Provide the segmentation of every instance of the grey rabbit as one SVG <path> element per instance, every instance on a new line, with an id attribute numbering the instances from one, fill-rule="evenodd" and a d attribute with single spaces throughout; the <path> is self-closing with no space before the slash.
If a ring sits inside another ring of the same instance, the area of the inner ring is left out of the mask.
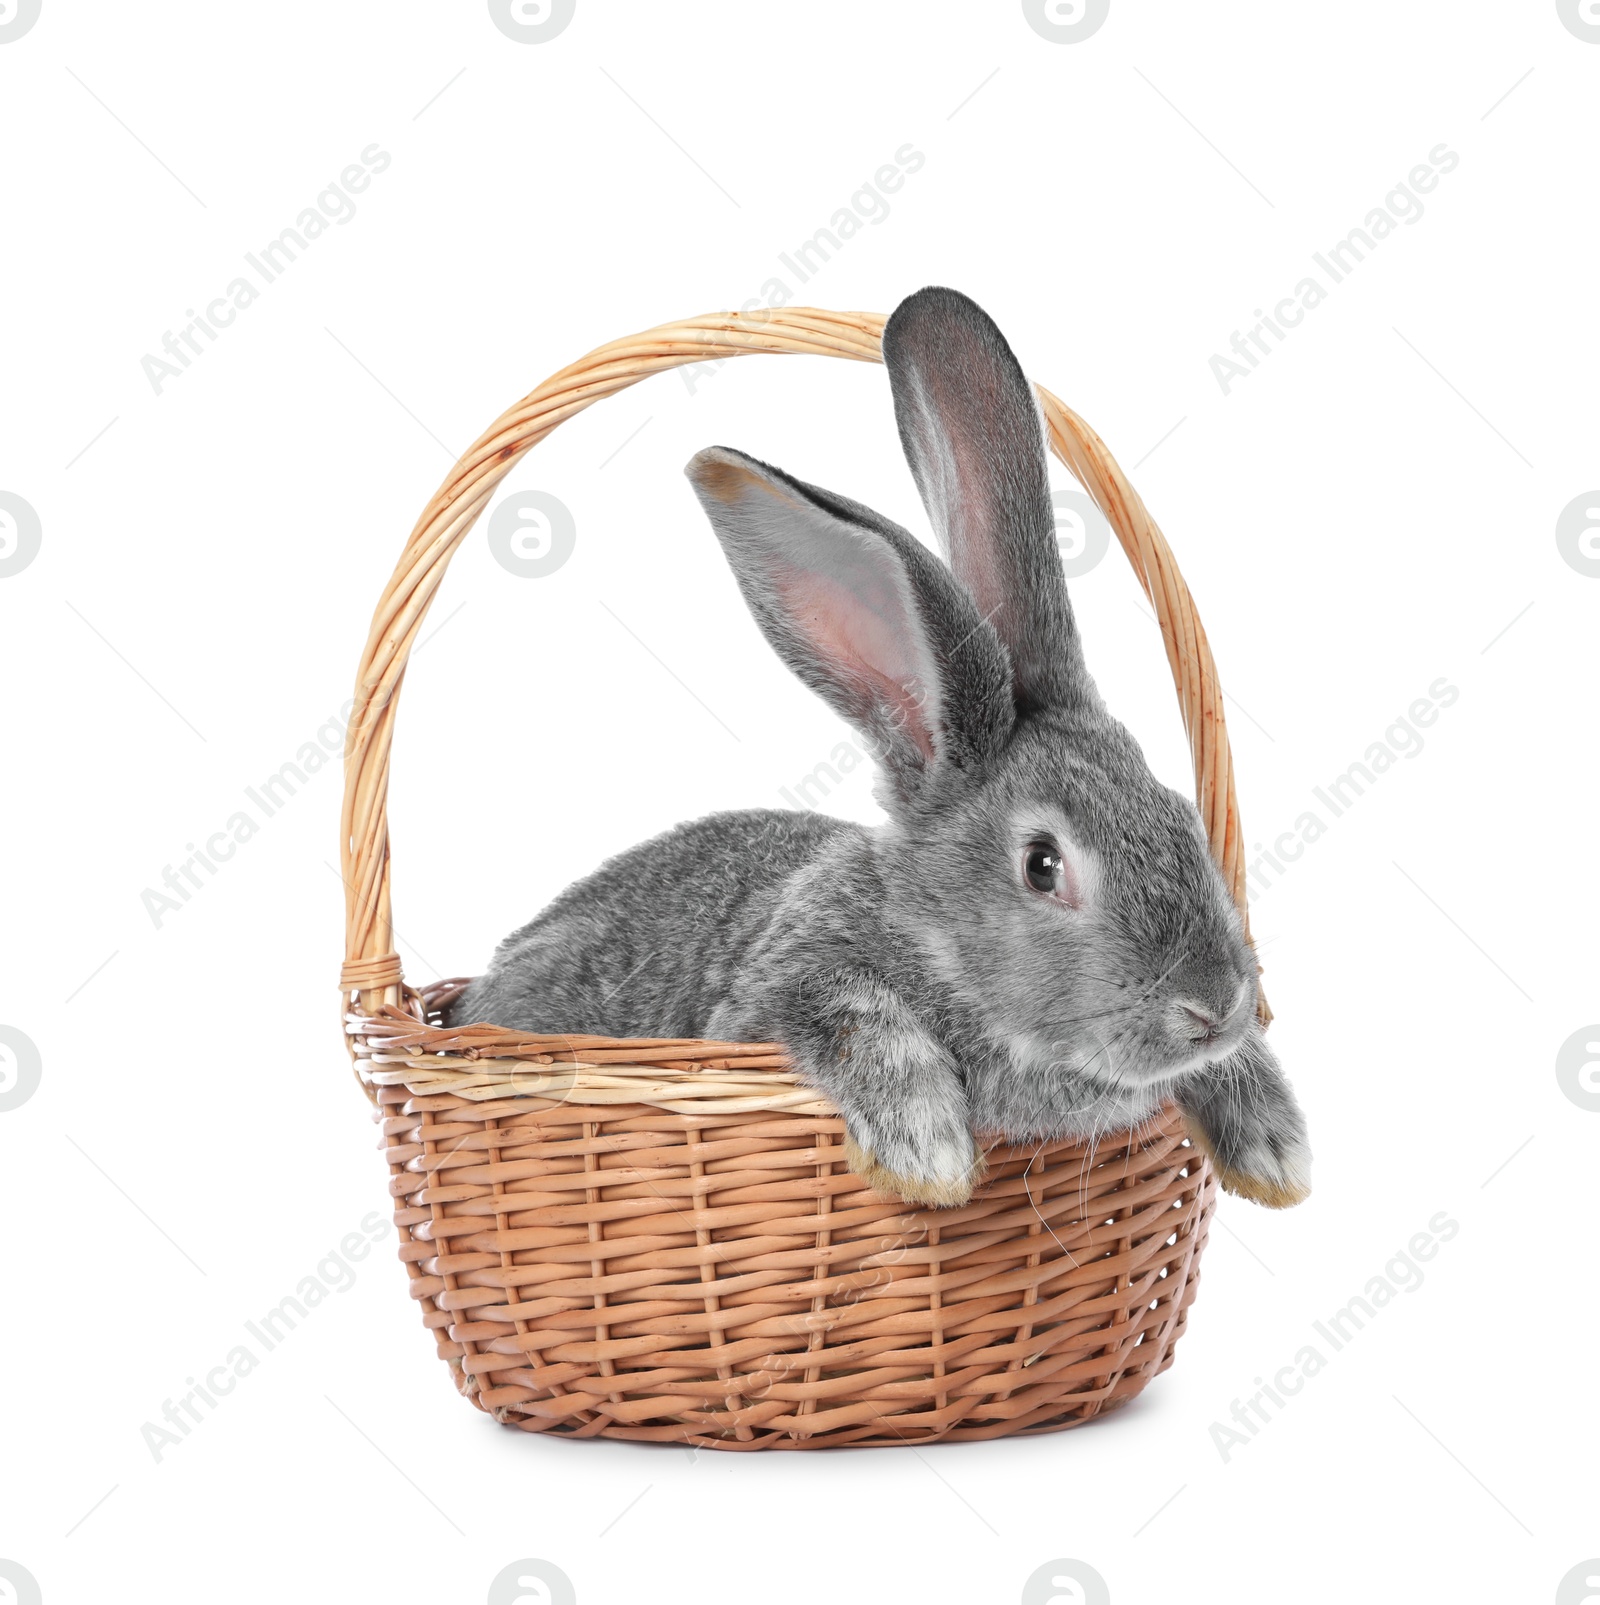
<path id="1" fill-rule="evenodd" d="M 850 1167 L 878 1190 L 927 1206 L 964 1204 L 985 1170 L 975 1130 L 1018 1143 L 1136 1128 L 1172 1097 L 1231 1192 L 1280 1208 L 1308 1195 L 1310 1158 L 1303 1116 L 1257 1021 L 1256 963 L 1191 801 L 1155 780 L 1130 734 L 1106 710 L 1085 667 L 1056 544 L 1040 412 L 1029 382 L 993 321 L 966 296 L 933 286 L 905 299 L 884 327 L 883 348 L 901 440 L 948 566 L 906 531 L 869 509 L 726 447 L 702 450 L 686 468 L 753 616 L 782 661 L 867 739 L 888 821 L 873 829 L 812 813 L 760 809 L 712 815 L 615 856 L 500 945 L 488 970 L 449 1009 L 450 1024 L 480 1021 L 536 1032 L 778 1041 L 844 1115 Z"/>

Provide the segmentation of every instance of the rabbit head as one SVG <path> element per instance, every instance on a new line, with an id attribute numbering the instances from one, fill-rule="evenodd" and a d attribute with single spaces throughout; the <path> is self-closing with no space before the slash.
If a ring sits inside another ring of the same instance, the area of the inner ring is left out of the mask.
<path id="1" fill-rule="evenodd" d="M 1194 804 L 1153 777 L 1131 735 L 1107 712 L 1086 670 L 1056 542 L 1040 414 L 1031 386 L 994 323 L 972 301 L 948 289 L 927 288 L 901 303 L 882 338 L 902 444 L 948 566 L 907 532 L 874 512 L 724 447 L 698 453 L 687 469 L 754 617 L 783 661 L 864 735 L 880 766 L 878 795 L 890 818 L 877 837 L 883 923 L 900 934 L 947 990 L 1024 1063 L 1059 1066 L 1109 1088 L 1130 1089 L 1179 1077 L 1228 1056 L 1255 1027 L 1256 967 L 1234 904 L 1211 858 Z"/>

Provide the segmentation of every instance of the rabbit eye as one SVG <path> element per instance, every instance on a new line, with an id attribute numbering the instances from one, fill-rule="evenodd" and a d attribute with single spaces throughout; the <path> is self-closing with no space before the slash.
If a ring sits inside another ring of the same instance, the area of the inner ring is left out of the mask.
<path id="1" fill-rule="evenodd" d="M 1025 879 L 1031 888 L 1043 894 L 1052 895 L 1061 892 L 1065 878 L 1065 864 L 1059 849 L 1049 841 L 1036 841 L 1029 844 L 1025 851 L 1023 867 Z"/>
<path id="2" fill-rule="evenodd" d="M 1024 880 L 1030 889 L 1068 908 L 1076 910 L 1082 907 L 1080 888 L 1072 866 L 1056 841 L 1049 838 L 1037 838 L 1028 843 L 1023 852 L 1022 868 Z"/>

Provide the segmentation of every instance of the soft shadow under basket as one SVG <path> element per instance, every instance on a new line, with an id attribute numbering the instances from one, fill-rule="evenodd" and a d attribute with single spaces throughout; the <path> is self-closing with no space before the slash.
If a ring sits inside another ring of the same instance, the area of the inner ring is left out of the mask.
<path id="1" fill-rule="evenodd" d="M 392 936 L 386 797 L 394 716 L 408 657 L 451 557 L 513 464 L 568 417 L 650 375 L 685 364 L 764 352 L 880 361 L 881 315 L 794 309 L 697 317 L 605 345 L 552 377 L 501 416 L 462 458 L 424 511 L 381 597 L 360 665 L 348 744 L 341 834 L 346 900 L 346 1038 L 380 1126 L 409 1288 L 461 1392 L 500 1422 L 529 1431 L 742 1449 L 914 1444 L 1062 1430 L 1125 1403 L 1170 1364 L 1193 1297 L 1218 1183 L 1172 1107 L 1144 1129 L 1107 1138 L 991 1150 L 988 1179 L 965 1208 L 923 1211 L 870 1191 L 842 1162 L 843 1122 L 769 1044 L 533 1036 L 481 1025 L 447 1032 L 430 1023 L 460 983 L 407 987 Z M 1220 692 L 1205 635 L 1166 541 L 1096 433 L 1041 386 L 1049 443 L 1106 515 L 1157 614 L 1192 751 L 1198 804 L 1216 858 L 1243 912 L 1244 862 Z"/>

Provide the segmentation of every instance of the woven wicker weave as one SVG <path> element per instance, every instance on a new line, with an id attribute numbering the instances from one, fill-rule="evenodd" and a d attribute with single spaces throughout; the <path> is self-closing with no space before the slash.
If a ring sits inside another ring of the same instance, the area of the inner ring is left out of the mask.
<path id="1" fill-rule="evenodd" d="M 988 1178 L 966 1207 L 926 1212 L 871 1192 L 842 1162 L 843 1122 L 773 1045 L 535 1036 L 483 1025 L 441 1030 L 438 1012 L 465 982 L 406 987 L 392 938 L 386 794 L 395 705 L 408 657 L 451 556 L 513 464 L 569 416 L 653 373 L 695 361 L 764 352 L 880 360 L 881 315 L 794 309 L 700 317 L 608 344 L 555 375 L 500 417 L 466 453 L 424 511 L 380 600 L 358 673 L 341 831 L 346 910 L 346 1038 L 380 1126 L 410 1288 L 461 1390 L 498 1420 L 527 1430 L 748 1449 L 954 1441 L 1071 1427 L 1127 1400 L 1169 1364 L 1193 1297 L 1217 1182 L 1172 1108 L 1137 1134 L 990 1151 Z M 1190 742 L 1201 819 L 1242 911 L 1245 868 L 1220 694 L 1206 638 L 1166 542 L 1097 435 L 1041 387 L 1050 444 L 1106 514 L 1157 613 Z"/>

